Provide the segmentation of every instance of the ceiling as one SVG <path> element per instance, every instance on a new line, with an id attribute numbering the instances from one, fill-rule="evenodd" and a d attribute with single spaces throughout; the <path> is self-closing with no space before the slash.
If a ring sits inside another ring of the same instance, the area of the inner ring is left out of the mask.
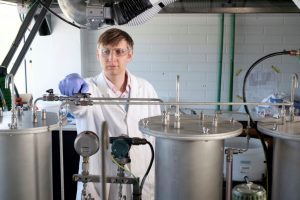
<path id="1" fill-rule="evenodd" d="M 174 3 L 170 4 L 162 9 L 159 13 L 300 13 L 300 11 L 293 2 L 292 0 L 225 0 L 227 1 L 221 0 L 178 0 Z M 32 2 L 34 0 L 0 0 L 1 1 L 13 3 L 19 3 L 19 4 Z M 54 1 L 51 7 L 58 7 L 57 0 Z M 107 2 L 111 0 L 98 0 L 101 2 Z"/>

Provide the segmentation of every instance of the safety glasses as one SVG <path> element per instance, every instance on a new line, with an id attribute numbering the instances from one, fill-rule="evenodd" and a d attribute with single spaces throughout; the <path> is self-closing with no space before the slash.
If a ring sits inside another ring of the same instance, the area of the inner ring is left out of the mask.
<path id="1" fill-rule="evenodd" d="M 112 52 L 116 57 L 121 57 L 127 55 L 128 53 L 131 49 L 127 48 L 128 49 L 119 48 L 115 48 L 111 49 L 107 48 L 100 48 L 101 55 L 104 57 L 108 57 Z"/>

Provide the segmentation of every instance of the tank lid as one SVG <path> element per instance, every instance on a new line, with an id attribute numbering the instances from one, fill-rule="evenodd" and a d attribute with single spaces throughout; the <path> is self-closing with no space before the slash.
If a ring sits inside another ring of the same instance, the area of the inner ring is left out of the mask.
<path id="1" fill-rule="evenodd" d="M 32 111 L 25 111 L 21 114 L 17 116 L 17 128 L 15 129 L 10 129 L 8 124 L 11 123 L 11 112 L 7 111 L 8 112 L 3 112 L 3 116 L 1 117 L 0 118 L 0 135 L 7 134 L 11 135 L 28 133 L 28 134 L 32 133 L 36 133 L 43 132 L 55 129 L 59 127 L 58 122 L 58 114 L 53 112 L 47 112 L 46 115 L 46 119 L 42 119 L 42 115 L 40 111 L 37 114 L 37 123 L 33 123 L 32 116 Z"/>
<path id="2" fill-rule="evenodd" d="M 156 116 L 147 118 L 140 120 L 139 125 L 140 131 L 146 134 L 156 137 L 177 140 L 220 140 L 241 135 L 243 128 L 242 124 L 234 120 L 227 120 L 220 118 L 218 118 L 217 126 L 213 124 L 213 116 L 206 116 L 204 120 L 200 120 L 198 116 L 190 115 L 180 115 L 180 128 L 174 128 L 174 116 L 170 116 L 169 122 L 167 125 L 163 124 L 162 116 Z"/>
<path id="3" fill-rule="evenodd" d="M 296 141 L 300 141 L 300 123 L 299 121 L 291 122 L 287 122 L 283 124 L 277 121 L 278 122 L 259 122 L 257 125 L 258 130 L 267 135 L 278 138 L 283 139 Z"/>

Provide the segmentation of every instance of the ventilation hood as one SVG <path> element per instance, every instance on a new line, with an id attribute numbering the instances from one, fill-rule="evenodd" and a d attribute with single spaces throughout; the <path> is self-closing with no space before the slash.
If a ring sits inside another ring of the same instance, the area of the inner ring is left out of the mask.
<path id="1" fill-rule="evenodd" d="M 177 0 L 177 1 L 163 8 L 159 13 L 300 13 L 299 9 L 294 2 L 300 1 L 300 0 L 228 0 L 224 1 L 220 0 Z"/>

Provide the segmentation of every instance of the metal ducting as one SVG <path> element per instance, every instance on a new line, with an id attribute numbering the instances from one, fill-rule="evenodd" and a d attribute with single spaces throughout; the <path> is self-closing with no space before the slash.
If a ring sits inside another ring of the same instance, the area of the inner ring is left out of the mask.
<path id="1" fill-rule="evenodd" d="M 92 29 L 96 29 L 107 24 L 112 25 L 116 24 L 121 25 L 139 25 L 152 18 L 156 13 L 299 13 L 299 9 L 296 5 L 300 0 L 229 0 L 225 1 L 219 0 L 145 0 L 121 0 L 117 1 L 105 0 L 92 0 L 88 1 L 80 0 L 58 0 L 59 5 L 64 14 L 77 23 L 85 27 Z"/>
<path id="2" fill-rule="evenodd" d="M 88 1 L 82 0 L 58 0 L 58 4 L 65 16 L 66 16 L 71 20 L 82 26 L 86 27 L 90 29 L 96 29 L 105 25 L 115 25 L 113 24 L 122 25 L 126 24 L 133 25 L 138 25 L 146 21 L 151 18 L 161 10 L 164 6 L 170 4 L 176 0 L 151 0 L 128 0 L 112 1 L 106 0 L 98 1 L 92 0 Z"/>
<path id="3" fill-rule="evenodd" d="M 229 0 L 223 1 L 225 0 L 179 0 L 165 7 L 159 13 L 299 13 L 300 0 Z M 296 3 L 298 6 L 297 8 Z"/>
<path id="4" fill-rule="evenodd" d="M 84 26 L 89 27 L 93 29 L 100 26 L 113 19 L 113 15 L 111 7 L 105 5 L 107 5 L 108 4 L 104 1 L 100 2 L 77 0 L 58 0 L 58 3 L 60 8 L 66 17 L 80 25 Z"/>
<path id="5" fill-rule="evenodd" d="M 84 27 L 91 29 L 97 29 L 105 25 L 139 25 L 150 19 L 158 13 L 299 13 L 300 0 L 229 0 L 225 1 L 219 0 L 119 0 L 115 1 L 111 0 L 91 0 L 87 1 L 83 0 L 57 0 L 62 11 L 69 19 Z"/>
<path id="6" fill-rule="evenodd" d="M 144 23 L 149 20 L 155 15 L 161 11 L 161 9 L 170 4 L 174 3 L 177 0 L 163 0 L 156 2 L 151 9 L 149 9 L 142 13 L 138 16 L 134 18 L 127 23 L 127 25 L 138 25 Z"/>

